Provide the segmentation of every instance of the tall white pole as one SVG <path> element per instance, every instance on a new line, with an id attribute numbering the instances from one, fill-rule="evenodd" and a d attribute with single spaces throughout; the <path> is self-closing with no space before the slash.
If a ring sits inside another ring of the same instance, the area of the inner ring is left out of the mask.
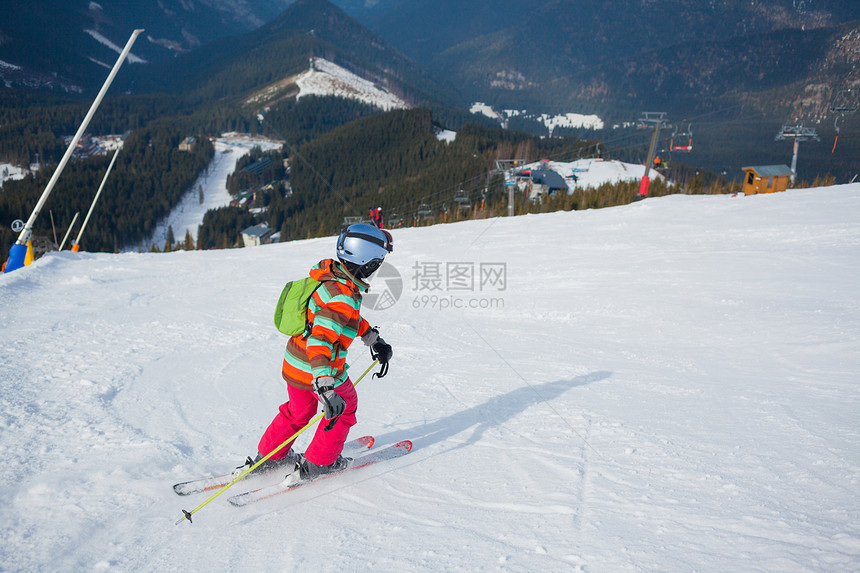
<path id="1" fill-rule="evenodd" d="M 132 34 L 93 103 L 52 176 L 18 238 L 16 244 L 25 245 L 32 235 L 32 227 L 39 213 L 64 169 L 76 146 L 86 129 L 109 87 L 131 49 L 136 39 L 144 30 L 137 28 Z"/>
<path id="2" fill-rule="evenodd" d="M 118 155 L 122 147 L 118 147 L 111 161 L 100 185 L 77 236 L 77 238 L 73 243 L 73 250 L 75 246 L 80 244 L 80 240 L 96 204 L 104 187 L 110 173 L 116 161 Z"/>
<path id="3" fill-rule="evenodd" d="M 61 242 L 59 246 L 58 251 L 62 251 L 64 247 L 66 241 L 68 237 L 71 232 L 76 221 L 79 216 L 79 212 L 76 212 L 62 242 Z"/>

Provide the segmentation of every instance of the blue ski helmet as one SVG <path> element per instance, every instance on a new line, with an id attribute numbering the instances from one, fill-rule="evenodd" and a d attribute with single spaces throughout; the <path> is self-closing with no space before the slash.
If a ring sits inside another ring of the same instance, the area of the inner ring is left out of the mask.
<path id="1" fill-rule="evenodd" d="M 349 226 L 341 232 L 337 242 L 337 257 L 344 265 L 348 272 L 356 278 L 361 279 L 367 278 L 380 267 L 386 255 L 393 251 L 393 240 L 389 232 L 365 223 L 357 223 Z"/>

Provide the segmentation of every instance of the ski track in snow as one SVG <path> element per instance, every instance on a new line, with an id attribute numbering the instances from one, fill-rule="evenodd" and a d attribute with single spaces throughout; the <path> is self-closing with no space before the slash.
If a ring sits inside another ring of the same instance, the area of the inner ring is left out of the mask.
<path id="1" fill-rule="evenodd" d="M 238 160 L 257 146 L 265 151 L 280 148 L 282 142 L 256 137 L 239 136 L 232 134 L 225 134 L 214 142 L 215 153 L 211 162 L 168 216 L 158 223 L 150 239 L 124 249 L 131 252 L 148 251 L 154 244 L 161 250 L 167 241 L 169 227 L 173 229 L 175 241 L 182 243 L 187 231 L 196 242 L 199 228 L 207 211 L 227 206 L 233 198 L 227 190 L 227 177 L 235 171 Z M 201 203 L 199 191 L 203 188 L 203 200 Z"/>
<path id="2" fill-rule="evenodd" d="M 396 248 L 390 260 L 403 277 L 403 295 L 392 309 L 364 311 L 396 350 L 388 377 L 361 381 L 359 422 L 351 435 L 374 434 L 380 446 L 411 438 L 416 448 L 405 458 L 347 474 L 247 508 L 232 508 L 221 496 L 195 515 L 193 524 L 174 522 L 207 497 L 178 498 L 170 488 L 175 481 L 227 471 L 245 459 L 286 394 L 279 374 L 285 339 L 271 326 L 271 311 L 283 284 L 333 252 L 333 237 L 226 251 L 125 254 L 54 253 L 0 279 L 0 390 L 0 534 L 3 571 L 102 571 L 273 570 L 367 571 L 848 571 L 860 564 L 860 432 L 858 426 L 860 351 L 860 225 L 860 184 L 752 197 L 664 197 L 617 208 L 477 221 L 394 231 Z M 437 291 L 438 297 L 498 297 L 503 308 L 451 310 L 423 305 L 415 269 L 432 262 L 506 263 L 505 290 Z M 349 355 L 356 377 L 371 361 L 358 343 Z"/>

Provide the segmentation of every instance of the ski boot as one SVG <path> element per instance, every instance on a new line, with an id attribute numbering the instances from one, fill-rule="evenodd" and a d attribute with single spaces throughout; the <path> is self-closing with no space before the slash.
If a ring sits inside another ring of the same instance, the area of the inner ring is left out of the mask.
<path id="1" fill-rule="evenodd" d="M 294 481 L 303 481 L 312 480 L 327 474 L 339 472 L 349 468 L 354 458 L 345 457 L 340 454 L 333 464 L 324 465 L 320 465 L 312 463 L 300 454 L 297 458 L 294 469 L 291 473 L 287 475 L 287 479 Z"/>
<path id="2" fill-rule="evenodd" d="M 291 448 L 288 453 L 283 458 L 276 460 L 268 459 L 246 476 L 258 475 L 281 469 L 285 467 L 293 467 L 297 464 L 298 455 L 294 453 Z M 259 454 L 252 460 L 250 455 L 242 465 L 237 467 L 232 473 L 234 479 L 258 462 L 263 456 Z"/>

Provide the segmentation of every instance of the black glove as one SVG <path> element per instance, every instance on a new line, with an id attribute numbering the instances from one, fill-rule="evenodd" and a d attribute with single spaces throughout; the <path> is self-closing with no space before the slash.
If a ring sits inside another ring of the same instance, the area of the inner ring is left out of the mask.
<path id="1" fill-rule="evenodd" d="M 334 391 L 335 378 L 328 376 L 322 376 L 314 379 L 312 385 L 314 390 L 320 398 L 324 408 L 324 418 L 331 421 L 326 428 L 329 429 L 337 418 L 342 415 L 346 407 L 346 403 L 344 399 Z"/>
<path id="2" fill-rule="evenodd" d="M 382 377 L 386 375 L 388 371 L 388 363 L 393 355 L 392 347 L 383 340 L 379 335 L 378 331 L 375 327 L 367 330 L 365 334 L 361 336 L 363 343 L 371 348 L 371 356 L 374 360 L 378 360 L 382 367 L 378 373 L 375 373 L 373 377 Z"/>
<path id="3" fill-rule="evenodd" d="M 372 358 L 379 361 L 382 365 L 387 365 L 393 355 L 393 348 L 380 337 L 378 337 L 371 347 L 371 352 Z"/>

